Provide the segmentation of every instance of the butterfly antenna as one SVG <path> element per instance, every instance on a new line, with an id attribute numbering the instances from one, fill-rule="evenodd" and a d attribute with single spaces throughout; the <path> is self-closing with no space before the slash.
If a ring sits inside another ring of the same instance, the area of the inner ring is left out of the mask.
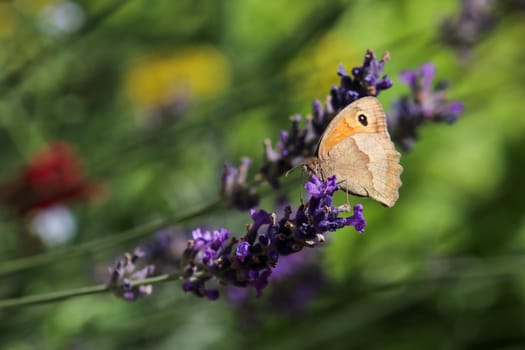
<path id="1" fill-rule="evenodd" d="M 300 163 L 287 170 L 284 174 L 285 178 L 286 177 L 298 168 L 301 167 L 305 167 L 305 163 Z M 300 195 L 300 203 L 303 203 L 303 192 L 304 188 L 301 186 L 299 191 Z M 304 182 L 304 181 L 305 171 L 301 172 L 300 180 L 300 184 L 303 184 Z"/>
<path id="2" fill-rule="evenodd" d="M 303 198 L 304 186 L 301 186 L 299 191 L 300 195 L 300 203 L 302 204 L 304 203 Z M 306 182 L 305 179 L 306 173 L 304 170 L 301 174 L 300 179 L 300 183 L 301 185 L 305 183 Z"/>
<path id="3" fill-rule="evenodd" d="M 299 167 L 303 167 L 305 165 L 304 163 L 300 163 L 300 164 L 294 166 L 285 172 L 284 176 L 286 177 L 294 171 Z"/>

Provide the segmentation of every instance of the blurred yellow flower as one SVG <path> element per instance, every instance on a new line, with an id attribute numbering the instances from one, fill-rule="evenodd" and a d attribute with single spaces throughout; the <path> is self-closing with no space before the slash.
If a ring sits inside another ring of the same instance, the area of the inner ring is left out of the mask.
<path id="1" fill-rule="evenodd" d="M 227 58 L 218 50 L 211 46 L 195 46 L 180 51 L 151 55 L 141 59 L 130 67 L 125 78 L 125 91 L 128 97 L 140 107 L 151 108 L 169 104 L 175 99 L 183 98 L 208 97 L 218 93 L 228 86 L 230 78 L 230 72 Z"/>
<path id="2" fill-rule="evenodd" d="M 16 24 L 15 15 L 10 4 L 6 3 L 0 4 L 0 38 L 10 35 L 14 28 Z"/>
<path id="3" fill-rule="evenodd" d="M 332 31 L 328 33 L 321 38 L 312 46 L 298 53 L 296 57 L 290 64 L 287 70 L 287 74 L 291 80 L 300 81 L 296 88 L 294 95 L 298 98 L 305 98 L 310 100 L 314 97 L 322 99 L 329 94 L 329 89 L 332 85 L 336 85 L 340 82 L 337 73 L 338 64 L 343 63 L 349 72 L 355 66 L 359 65 L 362 60 L 363 50 L 353 50 L 349 42 L 348 38 L 337 32 Z"/>

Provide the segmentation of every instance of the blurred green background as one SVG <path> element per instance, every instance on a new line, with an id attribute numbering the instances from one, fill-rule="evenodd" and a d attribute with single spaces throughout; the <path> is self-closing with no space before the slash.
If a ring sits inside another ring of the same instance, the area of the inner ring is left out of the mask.
<path id="1" fill-rule="evenodd" d="M 221 166 L 226 160 L 235 163 L 244 155 L 253 158 L 255 172 L 262 159 L 264 138 L 277 140 L 279 130 L 288 128 L 291 114 L 310 114 L 313 99 L 326 97 L 331 86 L 339 83 L 336 68 L 341 61 L 348 70 L 361 64 L 365 49 L 392 54 L 385 71 L 394 81 L 394 87 L 379 96 L 387 112 L 392 102 L 409 90 L 398 81 L 398 73 L 432 60 L 437 66 L 437 77 L 451 81 L 450 99 L 465 102 L 465 112 L 455 125 L 431 125 L 423 129 L 414 150 L 402 155 L 403 175 L 399 202 L 389 210 L 370 200 L 362 199 L 368 224 L 365 234 L 342 230 L 335 233 L 316 261 L 329 281 L 300 313 L 266 307 L 268 299 L 251 301 L 252 321 L 246 319 L 246 311 L 221 300 L 212 302 L 184 294 L 176 281 L 155 286 L 154 295 L 131 304 L 108 295 L 87 296 L 46 305 L 0 310 L 0 348 L 5 349 L 242 349 L 336 348 L 347 349 L 525 349 L 525 205 L 524 92 L 525 12 L 497 9 L 495 22 L 470 49 L 457 50 L 440 42 L 440 29 L 445 18 L 459 18 L 460 1 L 377 1 L 136 0 L 120 1 L 100 0 L 64 1 L 42 0 L 0 1 L 0 178 L 7 182 L 41 148 L 56 139 L 73 143 L 89 175 L 103 184 L 96 200 L 76 202 L 67 208 L 74 221 L 74 237 L 38 247 L 38 253 L 51 257 L 43 264 L 1 274 L 0 297 L 8 298 L 62 290 L 98 283 L 94 275 L 119 255 L 137 245 L 141 239 L 67 255 L 62 253 L 86 242 L 106 238 L 136 226 L 211 203 L 218 197 Z M 16 218 L 5 208 L 0 223 L 0 268 L 34 253 L 23 249 L 22 235 L 36 235 L 30 219 Z M 249 214 L 217 209 L 176 228 L 190 231 L 197 226 L 226 227 L 239 236 L 250 221 Z M 299 204 L 301 176 L 299 170 L 285 180 L 293 203 Z M 271 210 L 273 199 L 264 197 L 262 207 Z"/>

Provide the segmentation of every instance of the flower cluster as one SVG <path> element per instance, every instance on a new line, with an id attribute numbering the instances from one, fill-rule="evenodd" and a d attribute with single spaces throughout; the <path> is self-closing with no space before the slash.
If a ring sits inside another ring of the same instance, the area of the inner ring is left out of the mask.
<path id="1" fill-rule="evenodd" d="M 326 98 L 324 108 L 321 101 L 315 100 L 312 107 L 312 115 L 306 116 L 305 123 L 302 123 L 303 117 L 299 115 L 292 116 L 290 130 L 281 130 L 278 143 L 274 147 L 269 139 L 264 141 L 264 154 L 263 163 L 258 174 L 255 178 L 257 182 L 266 181 L 274 188 L 279 188 L 279 178 L 291 169 L 300 164 L 315 154 L 317 144 L 328 124 L 339 111 L 352 102 L 359 98 L 367 96 L 377 96 L 381 91 L 392 87 L 392 81 L 382 71 L 390 55 L 386 54 L 378 61 L 373 51 L 367 50 L 362 65 L 352 69 L 350 76 L 341 64 L 337 72 L 340 77 L 340 85 L 332 87 L 330 95 Z M 225 166 L 222 179 L 222 196 L 229 205 L 242 210 L 250 209 L 258 203 L 258 199 L 253 188 L 247 183 L 245 175 L 249 166 L 249 161 L 244 160 L 238 170 L 234 167 L 229 165 Z"/>
<path id="2" fill-rule="evenodd" d="M 495 5 L 496 2 L 492 0 L 462 0 L 460 13 L 457 19 L 447 18 L 443 23 L 441 29 L 441 37 L 444 43 L 455 48 L 463 55 L 468 54 L 471 47 L 486 33 L 493 28 L 496 22 Z"/>
<path id="3" fill-rule="evenodd" d="M 225 164 L 223 169 L 220 194 L 222 198 L 224 198 L 228 206 L 237 208 L 241 210 L 247 210 L 257 205 L 259 201 L 259 197 L 256 192 L 255 189 L 247 184 L 247 175 L 251 162 L 249 158 L 246 157 L 241 160 L 241 165 L 237 168 L 229 164 Z"/>
<path id="4" fill-rule="evenodd" d="M 195 229 L 182 254 L 180 249 L 173 255 L 165 256 L 164 251 L 181 245 L 174 241 L 172 235 L 158 235 L 154 243 L 148 246 L 149 258 L 152 262 L 157 257 L 161 263 L 173 266 L 173 261 L 180 261 L 181 267 L 179 276 L 184 291 L 213 300 L 220 296 L 216 283 L 243 289 L 253 286 L 258 296 L 268 284 L 270 276 L 279 264 L 286 263 L 287 258 L 307 247 L 312 248 L 325 241 L 325 234 L 352 225 L 356 231 L 362 233 L 366 225 L 361 204 L 333 206 L 333 194 L 338 188 L 335 176 L 322 181 L 314 174 L 310 179 L 305 185 L 308 197 L 295 211 L 288 205 L 281 209 L 282 216 L 262 210 L 251 209 L 252 221 L 243 237 L 232 237 L 227 229 L 209 230 Z M 354 68 L 350 77 L 341 65 L 338 72 L 341 78 L 341 85 L 333 89 L 324 106 L 320 101 L 313 102 L 313 115 L 306 117 L 306 123 L 301 125 L 301 116 L 292 116 L 292 128 L 288 131 L 281 131 L 280 139 L 275 148 L 266 140 L 264 163 L 255 179 L 268 182 L 275 188 L 279 187 L 278 179 L 290 169 L 304 162 L 315 154 L 316 145 L 331 119 L 348 104 L 359 98 L 369 95 L 377 96 L 381 91 L 390 88 L 393 83 L 381 73 L 389 55 L 377 61 L 372 51 L 368 51 L 362 66 Z M 404 149 L 409 149 L 416 138 L 418 128 L 428 121 L 453 123 L 464 109 L 460 102 L 448 102 L 445 93 L 447 85 L 443 80 L 432 87 L 435 70 L 435 65 L 428 63 L 415 70 L 401 73 L 401 81 L 411 87 L 411 95 L 404 97 L 395 104 L 393 110 L 388 116 L 387 124 L 393 140 Z M 221 195 L 230 206 L 245 210 L 255 207 L 259 199 L 255 190 L 247 181 L 251 160 L 244 158 L 239 168 L 225 164 L 222 176 Z M 134 262 L 136 258 L 128 256 L 114 270 L 111 284 L 118 295 L 128 299 L 147 294 L 148 288 L 132 290 L 130 279 L 138 280 L 149 276 L 151 269 L 144 269 L 135 274 Z M 354 215 L 342 217 L 341 213 L 352 211 Z"/>
<path id="5" fill-rule="evenodd" d="M 146 255 L 142 250 L 137 248 L 133 254 L 125 253 L 110 270 L 110 279 L 107 285 L 110 290 L 118 297 L 128 301 L 134 301 L 141 297 L 147 296 L 151 294 L 153 289 L 152 285 L 143 285 L 137 286 L 132 283 L 143 280 L 154 275 L 154 266 L 150 265 L 140 268 L 137 266 L 138 261 Z"/>
<path id="6" fill-rule="evenodd" d="M 432 84 L 436 70 L 435 65 L 431 63 L 427 63 L 416 69 L 403 72 L 400 77 L 401 81 L 410 86 L 411 92 L 411 96 L 405 96 L 394 103 L 387 120 L 388 130 L 393 141 L 404 150 L 410 150 L 418 135 L 418 130 L 425 122 L 438 122 L 451 123 L 455 122 L 464 109 L 463 104 L 459 102 L 449 102 L 446 93 L 449 84 L 445 81 L 440 81 L 434 87 Z"/>
<path id="7" fill-rule="evenodd" d="M 348 75 L 342 64 L 339 65 L 338 74 L 341 78 L 341 82 L 340 87 L 333 87 L 331 91 L 331 109 L 337 111 L 343 108 L 347 105 L 360 98 L 367 96 L 378 96 L 381 91 L 388 89 L 393 85 L 392 81 L 386 75 L 382 75 L 385 63 L 389 60 L 389 52 L 385 53 L 381 59 L 377 60 L 374 52 L 367 49 L 362 66 L 356 67 L 352 69 L 352 77 Z"/>
<path id="8" fill-rule="evenodd" d="M 0 202 L 12 209 L 19 215 L 24 215 L 36 210 L 75 200 L 85 200 L 90 198 L 97 192 L 99 185 L 87 177 L 82 168 L 81 161 L 71 144 L 56 141 L 50 144 L 35 155 L 14 178 L 0 186 Z"/>
<path id="9" fill-rule="evenodd" d="M 227 298 L 231 305 L 236 307 L 240 317 L 248 324 L 253 324 L 257 315 L 262 308 L 266 310 L 269 308 L 276 313 L 294 315 L 305 311 L 311 303 L 318 292 L 329 285 L 322 268 L 318 261 L 321 253 L 319 249 L 307 249 L 301 251 L 301 254 L 293 254 L 280 256 L 278 263 L 273 269 L 269 281 L 270 283 L 268 288 L 265 292 L 265 298 L 263 302 L 255 304 L 251 303 L 250 292 L 247 288 L 242 288 L 231 286 L 227 287 Z"/>
<path id="10" fill-rule="evenodd" d="M 157 231 L 152 240 L 147 241 L 140 244 L 140 250 L 144 252 L 144 256 L 143 258 L 147 263 L 155 266 L 155 273 L 158 274 L 171 273 L 177 271 L 180 265 L 182 255 L 186 247 L 189 236 L 185 232 L 174 229 L 170 227 L 166 227 Z"/>
<path id="11" fill-rule="evenodd" d="M 300 126 L 301 116 L 297 115 L 291 118 L 292 123 L 290 131 L 281 131 L 279 141 L 274 148 L 269 140 L 265 140 L 265 151 L 263 163 L 260 170 L 261 177 L 273 186 L 278 187 L 278 178 L 294 167 L 315 154 L 317 144 L 325 129 L 336 114 L 349 104 L 358 99 L 367 96 L 377 96 L 381 91 L 392 87 L 392 82 L 386 75 L 382 75 L 384 66 L 389 57 L 388 52 L 378 61 L 373 51 L 367 49 L 362 66 L 352 68 L 352 76 L 348 75 L 341 63 L 337 72 L 341 79 L 339 87 L 333 86 L 323 108 L 321 101 L 315 100 L 312 107 L 312 116 L 307 116 L 305 125 Z"/>
<path id="12" fill-rule="evenodd" d="M 523 16 L 525 13 L 525 0 L 506 0 L 502 1 L 492 0 L 460 0 L 460 10 L 458 16 L 451 16 L 443 20 L 440 29 L 440 40 L 446 45 L 456 49 L 459 56 L 469 62 L 472 55 L 472 48 L 478 43 L 494 31 L 496 27 L 513 19 L 513 17 Z M 522 17 L 517 19 L 522 22 Z"/>
<path id="13" fill-rule="evenodd" d="M 305 186 L 308 193 L 307 201 L 299 206 L 294 215 L 289 205 L 285 210 L 283 217 L 279 219 L 275 213 L 269 213 L 263 210 L 251 210 L 252 223 L 248 226 L 246 234 L 239 239 L 230 238 L 230 233 L 224 228 L 212 231 L 195 230 L 183 255 L 182 264 L 183 268 L 181 279 L 184 291 L 214 300 L 219 297 L 218 290 L 207 288 L 207 283 L 212 279 L 218 280 L 220 284 L 242 287 L 254 287 L 259 295 L 268 283 L 268 279 L 280 257 L 296 253 L 306 247 L 313 247 L 325 241 L 325 234 L 347 226 L 352 226 L 359 232 L 363 232 L 366 224 L 363 214 L 363 207 L 358 204 L 353 207 L 353 216 L 341 217 L 340 213 L 349 212 L 351 208 L 348 204 L 338 207 L 332 206 L 333 194 L 338 188 L 334 177 L 322 182 L 314 174 Z"/>

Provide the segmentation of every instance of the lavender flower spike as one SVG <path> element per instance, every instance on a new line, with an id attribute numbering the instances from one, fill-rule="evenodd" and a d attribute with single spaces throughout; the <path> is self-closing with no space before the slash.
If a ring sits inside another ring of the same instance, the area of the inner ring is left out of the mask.
<path id="1" fill-rule="evenodd" d="M 338 88 L 332 88 L 331 97 L 331 102 L 333 110 L 339 110 L 343 108 L 347 105 L 360 98 L 367 96 L 377 96 L 383 90 L 390 88 L 393 84 L 391 80 L 385 75 L 382 76 L 383 69 L 385 64 L 389 58 L 388 52 L 383 55 L 382 59 L 378 61 L 373 51 L 367 49 L 362 66 L 356 67 L 352 69 L 352 77 L 346 72 L 342 64 L 339 65 L 338 74 L 341 78 L 341 86 Z"/>
<path id="2" fill-rule="evenodd" d="M 393 108 L 388 115 L 387 124 L 392 140 L 404 150 L 409 150 L 412 146 L 418 136 L 418 130 L 421 125 L 430 122 L 451 123 L 455 122 L 463 110 L 463 104 L 459 102 L 448 102 L 446 91 L 448 84 L 446 81 L 440 81 L 434 87 L 432 84 L 436 71 L 435 65 L 431 63 L 427 63 L 414 70 L 405 71 L 401 73 L 400 78 L 401 82 L 409 85 L 411 92 L 410 96 L 404 96 L 393 104 Z"/>
<path id="3" fill-rule="evenodd" d="M 153 289 L 152 285 L 133 286 L 133 282 L 140 281 L 152 276 L 154 272 L 154 265 L 148 265 L 139 270 L 137 267 L 137 262 L 146 255 L 144 253 L 141 249 L 137 248 L 132 255 L 127 253 L 117 261 L 114 267 L 110 269 L 111 275 L 108 286 L 116 296 L 128 301 L 134 301 L 141 297 L 147 296 L 151 294 Z"/>
<path id="4" fill-rule="evenodd" d="M 325 234 L 347 226 L 352 226 L 359 232 L 363 232 L 366 223 L 361 205 L 355 205 L 353 217 L 341 217 L 339 213 L 351 211 L 351 207 L 347 205 L 336 207 L 332 205 L 334 192 L 338 189 L 335 177 L 330 178 L 326 181 L 321 181 L 314 174 L 305 186 L 308 193 L 308 200 L 299 207 L 293 216 L 289 205 L 281 219 L 275 214 L 260 210 L 252 210 L 251 214 L 253 223 L 247 227 L 247 233 L 239 239 L 231 238 L 228 230 L 203 231 L 198 229 L 193 232 L 194 239 L 190 240 L 183 255 L 181 280 L 184 291 L 215 300 L 218 296 L 218 289 L 208 287 L 210 280 L 217 280 L 220 284 L 241 287 L 254 287 L 259 295 L 268 284 L 272 270 L 278 263 L 279 257 L 296 253 L 307 247 L 313 247 L 325 241 Z"/>
<path id="5" fill-rule="evenodd" d="M 294 167 L 304 162 L 315 154 L 316 148 L 319 140 L 328 125 L 338 112 L 357 99 L 367 96 L 377 96 L 382 91 L 391 87 L 393 83 L 383 72 L 384 67 L 389 58 L 388 52 L 378 61 L 373 51 L 367 49 L 362 65 L 352 69 L 350 76 L 341 64 L 336 72 L 340 78 L 340 86 L 334 86 L 330 91 L 330 95 L 325 99 L 324 104 L 319 100 L 315 100 L 312 105 L 312 115 L 305 117 L 295 115 L 291 117 L 291 125 L 289 130 L 280 132 L 279 140 L 274 147 L 269 139 L 264 142 L 265 151 L 263 164 L 260 170 L 259 179 L 266 181 L 277 189 L 279 185 L 279 177 Z M 304 120 L 303 126 L 299 124 Z"/>
<path id="6" fill-rule="evenodd" d="M 237 168 L 231 165 L 227 164 L 224 166 L 223 170 L 220 195 L 224 199 L 228 206 L 243 210 L 247 210 L 257 205 L 259 201 L 259 198 L 254 189 L 246 182 L 248 170 L 251 164 L 251 160 L 245 157 L 241 161 L 241 165 Z"/>
<path id="7" fill-rule="evenodd" d="M 498 21 L 498 9 L 496 5 L 505 4 L 505 1 L 501 1 L 489 0 L 461 0 L 461 7 L 459 15 L 455 18 L 450 17 L 445 19 L 441 26 L 440 38 L 446 44 L 457 49 L 459 54 L 465 58 L 469 57 L 471 53 L 471 48 L 484 36 L 494 28 Z"/>

